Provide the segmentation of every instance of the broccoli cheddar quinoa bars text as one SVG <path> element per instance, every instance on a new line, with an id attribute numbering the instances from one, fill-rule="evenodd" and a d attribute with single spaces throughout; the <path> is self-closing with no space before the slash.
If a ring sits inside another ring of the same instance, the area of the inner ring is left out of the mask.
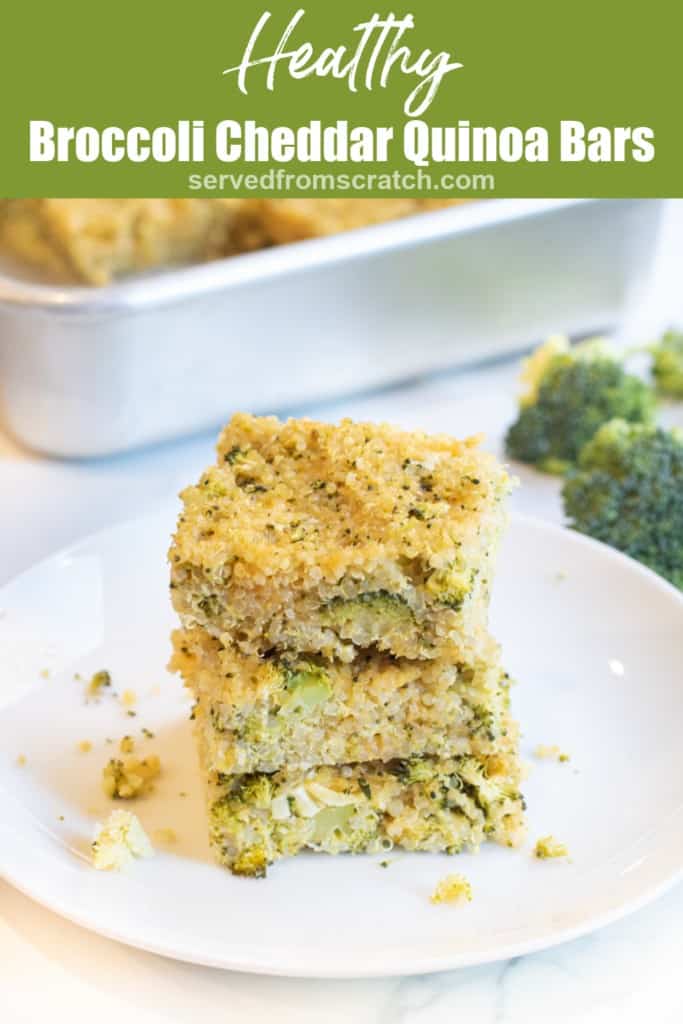
<path id="1" fill-rule="evenodd" d="M 262 874 L 267 863 L 307 847 L 331 852 L 373 850 L 395 843 L 413 849 L 457 851 L 491 837 L 513 845 L 522 831 L 515 725 L 509 714 L 508 680 L 487 627 L 488 603 L 496 546 L 505 521 L 504 500 L 511 483 L 504 469 L 471 438 L 465 441 L 346 421 L 338 425 L 237 415 L 220 436 L 217 464 L 183 492 L 184 507 L 170 553 L 172 600 L 180 616 L 172 662 L 196 698 L 195 716 L 203 767 L 208 779 L 212 844 L 219 859 L 238 873 Z"/>

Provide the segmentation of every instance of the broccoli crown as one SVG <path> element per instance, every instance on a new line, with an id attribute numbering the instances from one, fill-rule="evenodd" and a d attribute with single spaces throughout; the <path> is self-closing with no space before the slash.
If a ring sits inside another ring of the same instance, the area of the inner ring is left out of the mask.
<path id="1" fill-rule="evenodd" d="M 622 420 L 615 420 L 604 425 L 581 452 L 578 467 L 565 481 L 563 492 L 565 512 L 574 528 L 609 544 L 638 560 L 683 589 L 683 435 L 653 426 L 629 424 Z"/>
<path id="2" fill-rule="evenodd" d="M 659 393 L 669 396 L 683 398 L 683 332 L 668 331 L 663 336 L 661 340 L 651 348 L 653 360 L 652 372 L 656 387 Z"/>
<path id="3" fill-rule="evenodd" d="M 626 372 L 616 358 L 594 341 L 566 351 L 556 351 L 540 364 L 540 377 L 522 405 L 517 419 L 509 429 L 506 439 L 506 449 L 510 457 L 533 464 L 548 472 L 563 473 L 575 462 L 582 447 L 604 423 L 616 417 L 635 423 L 649 423 L 653 419 L 654 403 L 652 392 L 644 382 Z"/>

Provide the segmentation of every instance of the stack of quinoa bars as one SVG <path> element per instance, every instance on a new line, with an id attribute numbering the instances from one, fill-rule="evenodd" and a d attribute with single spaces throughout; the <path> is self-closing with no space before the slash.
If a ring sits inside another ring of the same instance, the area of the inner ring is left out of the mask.
<path id="1" fill-rule="evenodd" d="M 487 626 L 489 594 L 510 481 L 505 469 L 472 438 L 462 441 L 347 420 L 336 426 L 304 420 L 281 421 L 240 414 L 234 417 L 220 437 L 217 463 L 181 494 L 184 506 L 170 552 L 172 599 L 183 626 L 174 633 L 172 665 L 195 697 L 194 716 L 201 762 L 207 782 L 210 842 L 218 860 L 239 875 L 263 876 L 269 863 L 307 849 L 328 852 L 380 852 L 392 847 L 453 853 L 478 847 L 486 838 L 515 846 L 523 835 L 523 802 L 519 790 L 518 729 L 509 712 L 509 680 Z"/>

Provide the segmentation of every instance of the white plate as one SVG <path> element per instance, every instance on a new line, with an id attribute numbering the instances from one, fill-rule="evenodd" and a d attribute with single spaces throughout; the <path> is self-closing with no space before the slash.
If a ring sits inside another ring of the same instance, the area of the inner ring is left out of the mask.
<path id="1" fill-rule="evenodd" d="M 519 684 L 513 692 L 514 710 L 523 724 L 525 754 L 540 743 L 557 744 L 572 754 L 569 764 L 536 762 L 524 788 L 529 805 L 530 841 L 522 851 L 486 847 L 478 856 L 391 855 L 388 869 L 380 868 L 380 857 L 305 856 L 274 866 L 266 881 L 239 879 L 212 865 L 207 850 L 201 792 L 187 716 L 189 705 L 178 682 L 164 673 L 172 616 L 167 603 L 165 551 L 175 509 L 168 507 L 157 515 L 103 532 L 44 562 L 0 591 L 0 873 L 24 892 L 65 917 L 111 938 L 176 958 L 239 970 L 298 976 L 350 977 L 426 972 L 513 956 L 578 936 L 643 905 L 676 879 L 683 861 L 683 689 L 681 685 L 683 597 L 659 578 L 605 547 L 565 531 L 531 521 L 515 521 L 504 546 L 495 591 L 493 625 Z M 135 807 L 148 831 L 172 826 L 178 843 L 121 875 L 95 872 L 84 858 L 95 820 L 109 810 L 100 790 L 100 769 L 115 748 L 105 740 L 139 732 L 144 725 L 157 735 L 140 746 L 160 753 L 164 771 L 156 793 Z M 108 693 L 99 704 L 84 704 L 84 684 L 73 677 L 108 667 L 117 690 L 132 689 L 139 695 L 134 718 Z M 436 882 L 449 871 L 465 872 L 473 885 L 474 901 L 464 906 L 431 905 L 428 898 Z M 534 839 L 549 832 L 570 845 L 571 861 L 535 861 L 530 854 Z M 78 753 L 78 741 L 92 740 L 91 753 Z"/>

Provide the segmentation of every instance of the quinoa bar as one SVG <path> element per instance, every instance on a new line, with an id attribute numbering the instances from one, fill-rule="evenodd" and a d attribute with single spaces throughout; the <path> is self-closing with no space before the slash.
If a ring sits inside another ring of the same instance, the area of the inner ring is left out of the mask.
<path id="1" fill-rule="evenodd" d="M 0 247 L 19 260 L 41 269 L 54 279 L 103 285 L 115 277 L 150 267 L 199 261 L 226 254 L 234 250 L 234 232 L 237 214 L 247 201 L 232 199 L 84 199 L 45 198 L 0 201 Z"/>
<path id="2" fill-rule="evenodd" d="M 261 877 L 269 864 L 307 849 L 328 853 L 377 853 L 397 846 L 407 850 L 454 853 L 476 849 L 487 839 L 515 847 L 524 836 L 523 799 L 519 791 L 520 767 L 515 748 L 516 727 L 508 718 L 506 739 L 497 753 L 486 756 L 464 755 L 442 759 L 423 757 L 347 765 L 286 769 L 270 774 L 225 775 L 207 771 L 210 842 L 217 860 L 237 874 Z M 203 712 L 200 704 L 197 716 L 200 743 L 205 759 Z"/>
<path id="3" fill-rule="evenodd" d="M 172 601 L 186 629 L 196 626 L 245 653 L 261 656 L 274 649 L 299 654 L 311 652 L 328 659 L 353 660 L 360 651 L 371 648 L 407 659 L 449 658 L 466 662 L 486 632 L 488 599 L 496 547 L 505 519 L 504 499 L 511 484 L 507 473 L 494 457 L 480 450 L 478 438 L 458 441 L 446 436 L 409 433 L 387 426 L 344 421 L 338 426 L 305 420 L 281 421 L 238 413 L 223 432 L 218 445 L 218 463 L 204 473 L 198 484 L 182 492 L 184 505 L 170 553 Z"/>
<path id="4" fill-rule="evenodd" d="M 242 654 L 234 647 L 227 648 L 200 628 L 175 631 L 172 668 L 180 672 L 190 690 L 206 710 L 204 743 L 210 770 L 226 774 L 260 771 L 267 772 L 313 764 L 331 765 L 362 761 L 386 760 L 418 754 L 446 756 L 467 753 L 493 754 L 507 725 L 509 679 L 499 666 L 497 645 L 491 641 L 471 666 L 449 661 L 409 661 L 369 652 L 360 655 L 351 663 L 273 656 L 265 658 Z"/>

